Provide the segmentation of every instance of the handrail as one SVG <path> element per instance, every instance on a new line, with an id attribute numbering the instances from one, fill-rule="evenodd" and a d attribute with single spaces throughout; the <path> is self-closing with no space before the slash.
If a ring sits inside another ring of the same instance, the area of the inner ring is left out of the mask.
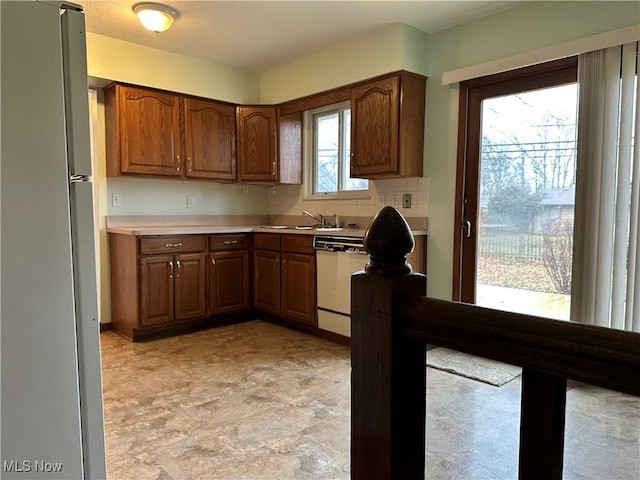
<path id="1" fill-rule="evenodd" d="M 352 358 L 351 475 L 354 480 L 399 479 L 407 480 L 424 478 L 425 454 L 426 344 L 434 344 L 523 367 L 521 404 L 519 480 L 561 480 L 562 476 L 567 378 L 640 396 L 640 334 L 493 310 L 472 305 L 426 298 L 426 276 L 412 273 L 405 259 L 415 246 L 410 229 L 401 214 L 391 207 L 385 207 L 378 213 L 365 234 L 364 245 L 371 258 L 364 270 L 352 275 Z"/>
<path id="2" fill-rule="evenodd" d="M 413 296 L 405 296 L 397 302 L 402 335 L 467 353 L 541 371 L 566 378 L 634 395 L 640 396 L 640 334 L 617 330 L 483 308 L 474 305 Z"/>

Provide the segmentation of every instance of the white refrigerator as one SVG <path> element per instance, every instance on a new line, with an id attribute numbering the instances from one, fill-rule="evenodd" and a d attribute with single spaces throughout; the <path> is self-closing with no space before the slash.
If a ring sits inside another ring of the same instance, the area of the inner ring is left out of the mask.
<path id="1" fill-rule="evenodd" d="M 0 402 L 0 428 L 1 478 L 100 479 L 106 476 L 95 252 L 84 13 L 78 5 L 33 1 L 13 2 L 1 1 L 0 5 L 1 35 L 0 129 L 1 133 L 0 194 L 1 199 L 0 364 L 1 383 Z"/>

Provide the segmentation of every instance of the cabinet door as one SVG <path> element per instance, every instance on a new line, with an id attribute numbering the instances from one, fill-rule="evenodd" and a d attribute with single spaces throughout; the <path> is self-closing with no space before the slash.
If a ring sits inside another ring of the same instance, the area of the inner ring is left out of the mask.
<path id="1" fill-rule="evenodd" d="M 280 255 L 278 252 L 262 250 L 254 250 L 254 308 L 278 315 L 280 312 Z"/>
<path id="2" fill-rule="evenodd" d="M 119 94 L 119 125 L 121 160 L 121 173 L 132 173 L 177 176 L 181 175 L 181 162 L 179 114 L 179 96 L 168 93 L 132 87 L 117 86 Z"/>
<path id="3" fill-rule="evenodd" d="M 352 110 L 351 125 L 351 177 L 366 176 L 370 174 L 392 174 L 398 172 L 399 104 L 399 77 L 395 76 L 360 85 L 352 89 L 351 106 Z"/>
<path id="4" fill-rule="evenodd" d="M 277 181 L 277 121 L 276 108 L 271 106 L 259 107 L 242 106 L 237 109 L 238 180 L 243 181 L 256 181 L 273 182 Z"/>
<path id="5" fill-rule="evenodd" d="M 140 273 L 140 326 L 147 326 L 168 323 L 174 320 L 174 284 L 175 268 L 173 256 L 151 256 L 149 257 L 141 257 L 139 261 Z"/>
<path id="6" fill-rule="evenodd" d="M 205 289 L 205 273 L 206 253 L 195 253 L 193 254 L 181 254 L 175 256 L 175 316 L 176 320 L 185 320 L 189 319 L 202 318 L 206 316 Z"/>
<path id="7" fill-rule="evenodd" d="M 185 118 L 185 133 L 186 177 L 209 178 L 225 180 L 234 180 L 236 175 L 235 126 L 235 107 L 227 104 L 191 98 L 184 98 Z"/>
<path id="8" fill-rule="evenodd" d="M 247 250 L 217 252 L 210 254 L 209 267 L 210 271 L 209 280 L 209 315 L 249 310 L 250 306 L 249 289 L 249 255 Z"/>
<path id="9" fill-rule="evenodd" d="M 315 259 L 313 255 L 289 253 L 284 253 L 282 261 L 282 281 L 281 312 L 282 316 L 308 324 L 316 325 L 316 302 Z"/>

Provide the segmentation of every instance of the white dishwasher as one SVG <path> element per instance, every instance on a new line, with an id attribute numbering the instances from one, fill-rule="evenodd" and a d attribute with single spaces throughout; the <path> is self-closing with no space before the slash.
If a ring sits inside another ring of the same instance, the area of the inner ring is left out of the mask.
<path id="1" fill-rule="evenodd" d="M 369 259 L 363 247 L 363 239 L 359 237 L 316 236 L 313 243 L 316 250 L 317 280 L 317 308 L 318 328 L 344 336 L 349 337 L 351 332 L 350 311 L 351 277 L 353 273 L 363 270 Z"/>

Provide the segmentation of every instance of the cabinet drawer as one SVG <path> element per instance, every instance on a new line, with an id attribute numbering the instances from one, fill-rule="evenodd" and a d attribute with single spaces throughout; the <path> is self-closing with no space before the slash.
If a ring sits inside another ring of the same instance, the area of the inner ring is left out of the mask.
<path id="1" fill-rule="evenodd" d="M 254 248 L 257 249 L 269 250 L 280 251 L 280 236 L 278 235 L 258 234 L 254 234 Z"/>
<path id="2" fill-rule="evenodd" d="M 243 249 L 247 249 L 249 245 L 248 239 L 248 235 L 214 235 L 209 237 L 209 250 L 224 250 Z"/>
<path id="3" fill-rule="evenodd" d="M 206 251 L 206 236 L 159 236 L 157 237 L 148 237 L 139 239 L 139 253 L 143 255 L 146 254 L 169 253 L 196 252 Z"/>
<path id="4" fill-rule="evenodd" d="M 313 243 L 313 237 L 304 235 L 291 235 L 289 236 L 283 236 L 282 241 L 283 251 L 288 252 L 314 254 Z"/>

